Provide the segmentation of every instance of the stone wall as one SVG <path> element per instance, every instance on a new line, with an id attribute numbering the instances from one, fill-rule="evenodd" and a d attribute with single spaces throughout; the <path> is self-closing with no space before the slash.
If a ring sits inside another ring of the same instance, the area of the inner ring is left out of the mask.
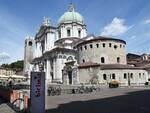
<path id="1" fill-rule="evenodd" d="M 145 82 L 149 81 L 148 80 L 148 75 L 147 71 L 140 69 L 139 70 L 135 69 L 116 69 L 110 70 L 112 69 L 106 70 L 100 70 L 100 68 L 98 67 L 90 67 L 88 68 L 84 68 L 78 69 L 79 73 L 78 74 L 80 83 L 84 83 L 87 84 L 91 83 L 91 80 L 94 79 L 95 79 L 95 82 L 97 78 L 98 83 L 102 85 L 106 85 L 110 82 L 114 80 L 118 81 L 120 84 L 120 86 L 127 86 L 129 85 L 129 81 L 130 81 L 130 85 L 132 86 L 136 86 L 145 85 Z M 113 73 L 115 77 L 113 80 Z M 104 76 L 106 76 L 105 80 L 104 77 Z"/>
<path id="2" fill-rule="evenodd" d="M 120 59 L 119 64 L 126 64 L 126 59 L 125 44 L 120 42 L 108 40 L 104 41 L 98 40 L 99 41 L 95 41 L 90 43 L 90 42 L 86 44 L 82 44 L 79 46 L 78 47 L 79 57 L 78 55 L 79 59 L 79 61 L 78 59 L 79 64 L 85 62 L 83 61 L 88 62 L 93 62 L 102 64 L 101 59 L 101 57 L 104 57 L 105 59 L 105 64 L 114 64 L 118 63 L 117 61 L 117 57 L 121 58 Z M 103 48 L 103 43 L 106 46 L 104 47 Z"/>

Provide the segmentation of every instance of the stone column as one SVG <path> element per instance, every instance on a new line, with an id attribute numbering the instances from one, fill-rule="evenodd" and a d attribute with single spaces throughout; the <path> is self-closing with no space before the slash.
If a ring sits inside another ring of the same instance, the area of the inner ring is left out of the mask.
<path id="1" fill-rule="evenodd" d="M 40 50 L 39 46 L 39 42 L 37 42 L 37 46 L 36 53 L 36 57 L 40 56 L 39 55 L 39 48 Z"/>
<path id="2" fill-rule="evenodd" d="M 48 32 L 46 36 L 47 38 L 47 50 L 50 50 L 50 45 L 51 47 L 50 42 L 50 34 Z"/>
<path id="3" fill-rule="evenodd" d="M 51 71 L 50 64 L 50 60 L 49 59 L 45 62 L 47 63 L 46 72 L 46 78 L 49 82 L 51 80 L 50 71 Z"/>
<path id="4" fill-rule="evenodd" d="M 66 68 L 66 65 L 63 69 L 62 77 L 63 83 L 63 84 L 67 85 L 68 83 L 68 76 Z"/>
<path id="5" fill-rule="evenodd" d="M 54 71 L 54 81 L 62 82 L 62 71 L 63 67 L 62 69 L 63 65 L 61 63 L 61 59 L 56 58 L 54 61 L 54 69 L 53 67 Z"/>
<path id="6" fill-rule="evenodd" d="M 64 29 L 61 25 L 61 38 L 65 37 L 64 36 Z"/>
<path id="7" fill-rule="evenodd" d="M 39 41 L 37 44 L 37 50 L 38 48 L 37 52 L 37 56 L 40 57 L 42 55 L 42 51 L 40 47 L 41 47 L 41 43 Z"/>
<path id="8" fill-rule="evenodd" d="M 44 45 L 45 45 L 44 48 L 45 50 L 43 51 L 47 51 L 47 36 L 45 36 Z"/>
<path id="9" fill-rule="evenodd" d="M 55 81 L 56 77 L 56 58 L 54 58 L 53 61 L 53 78 Z"/>
<path id="10" fill-rule="evenodd" d="M 43 64 L 44 67 L 44 71 L 46 75 L 46 62 L 44 60 L 44 66 Z"/>
<path id="11" fill-rule="evenodd" d="M 40 65 L 36 64 L 36 71 L 39 71 L 39 66 Z"/>

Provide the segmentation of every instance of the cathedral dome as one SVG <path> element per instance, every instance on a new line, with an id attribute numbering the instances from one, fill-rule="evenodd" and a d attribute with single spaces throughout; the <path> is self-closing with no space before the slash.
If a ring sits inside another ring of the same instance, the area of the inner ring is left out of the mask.
<path id="1" fill-rule="evenodd" d="M 82 15 L 81 15 L 77 12 L 75 10 L 73 4 L 70 4 L 69 7 L 68 11 L 66 12 L 59 18 L 58 23 L 59 24 L 65 23 L 76 22 L 83 24 L 84 23 L 84 19 L 83 19 Z"/>

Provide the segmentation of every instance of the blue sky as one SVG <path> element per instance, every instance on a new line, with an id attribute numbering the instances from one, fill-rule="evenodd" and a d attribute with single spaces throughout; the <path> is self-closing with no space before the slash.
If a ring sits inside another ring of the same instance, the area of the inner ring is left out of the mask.
<path id="1" fill-rule="evenodd" d="M 139 54 L 146 53 L 150 53 L 150 12 L 150 0 L 72 0 L 73 4 L 75 5 L 76 9 L 84 18 L 88 30 L 88 34 L 95 34 L 96 36 L 101 35 L 110 36 L 116 38 L 121 38 L 127 42 L 127 52 L 130 52 Z M 15 61 L 19 59 L 23 59 L 24 51 L 24 41 L 26 36 L 33 36 L 34 38 L 36 32 L 42 23 L 43 16 L 50 17 L 52 26 L 57 26 L 57 22 L 60 16 L 66 11 L 71 0 L 12 0 L 14 1 L 8 0 L 0 0 L 0 58 L 0 64 L 3 63 Z"/>

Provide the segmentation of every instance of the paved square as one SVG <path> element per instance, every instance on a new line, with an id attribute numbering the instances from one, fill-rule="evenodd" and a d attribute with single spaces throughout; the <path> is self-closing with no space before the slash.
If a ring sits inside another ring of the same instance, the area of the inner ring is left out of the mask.
<path id="1" fill-rule="evenodd" d="M 114 89 L 103 89 L 99 92 L 97 92 L 89 94 L 75 94 L 67 95 L 55 96 L 47 97 L 46 102 L 46 113 L 150 113 L 150 92 L 150 88 L 118 88 Z"/>

